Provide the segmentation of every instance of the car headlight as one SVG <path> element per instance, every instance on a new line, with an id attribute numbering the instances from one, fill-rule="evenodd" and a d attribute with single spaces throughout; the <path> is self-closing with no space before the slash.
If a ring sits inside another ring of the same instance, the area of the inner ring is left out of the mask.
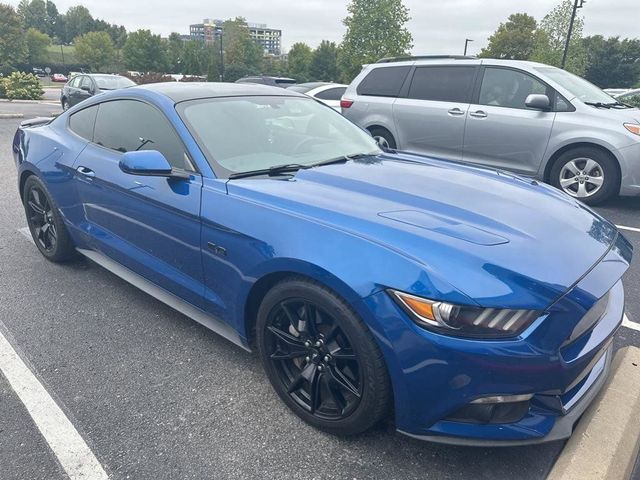
<path id="1" fill-rule="evenodd" d="M 636 135 L 639 135 L 640 137 L 640 124 L 626 123 L 624 123 L 624 127 L 630 132 Z"/>
<path id="2" fill-rule="evenodd" d="M 394 300 L 412 319 L 415 323 L 424 328 L 436 331 L 444 334 L 465 337 L 500 338 L 517 336 L 530 325 L 542 314 L 538 311 L 472 307 L 431 300 L 395 290 L 387 290 Z"/>

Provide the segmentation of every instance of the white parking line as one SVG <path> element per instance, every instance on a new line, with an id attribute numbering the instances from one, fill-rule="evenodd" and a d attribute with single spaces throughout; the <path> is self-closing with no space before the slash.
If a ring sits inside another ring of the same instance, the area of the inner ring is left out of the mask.
<path id="1" fill-rule="evenodd" d="M 640 233 L 640 228 L 631 227 L 620 225 L 616 225 L 617 228 L 623 230 L 639 233 Z"/>
<path id="2" fill-rule="evenodd" d="M 640 331 L 640 324 L 635 322 L 630 321 L 626 314 L 623 317 L 623 319 L 622 326 L 631 329 L 638 331 Z"/>
<path id="3" fill-rule="evenodd" d="M 108 480 L 108 476 L 92 452 L 76 429 L 39 381 L 18 355 L 4 335 L 0 332 L 0 369 L 11 386 L 26 408 L 38 428 L 67 474 L 71 480 Z"/>

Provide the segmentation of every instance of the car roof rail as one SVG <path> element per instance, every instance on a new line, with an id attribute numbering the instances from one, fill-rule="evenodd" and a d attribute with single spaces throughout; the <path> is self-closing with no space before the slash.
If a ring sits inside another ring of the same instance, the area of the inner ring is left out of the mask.
<path id="1" fill-rule="evenodd" d="M 380 59 L 375 63 L 389 63 L 405 61 L 422 60 L 454 59 L 460 60 L 465 59 L 474 59 L 478 58 L 474 56 L 456 55 L 421 55 L 419 56 L 407 56 L 389 57 Z"/>

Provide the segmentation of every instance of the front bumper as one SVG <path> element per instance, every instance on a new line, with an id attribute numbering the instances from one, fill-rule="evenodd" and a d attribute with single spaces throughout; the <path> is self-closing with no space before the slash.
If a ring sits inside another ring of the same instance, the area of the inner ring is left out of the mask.
<path id="1" fill-rule="evenodd" d="M 640 140 L 633 145 L 623 148 L 617 150 L 617 155 L 621 171 L 621 178 L 620 195 L 629 196 L 636 196 L 640 195 Z"/>
<path id="2" fill-rule="evenodd" d="M 570 437 L 574 425 L 606 381 L 612 354 L 611 349 L 612 338 L 622 321 L 624 310 L 624 290 L 620 279 L 628 267 L 631 249 L 620 235 L 617 242 L 603 259 L 585 277 L 516 339 L 485 341 L 449 337 L 425 330 L 414 324 L 383 291 L 365 299 L 384 327 L 385 342 L 380 343 L 387 359 L 394 389 L 396 427 L 400 432 L 419 439 L 448 443 L 491 446 L 533 444 Z M 498 395 L 528 395 L 533 395 L 521 416 L 506 423 L 497 423 L 459 420 L 457 413 L 479 398 Z M 566 343 L 587 311 L 609 291 L 609 297 L 606 310 L 595 324 L 570 342 Z"/>

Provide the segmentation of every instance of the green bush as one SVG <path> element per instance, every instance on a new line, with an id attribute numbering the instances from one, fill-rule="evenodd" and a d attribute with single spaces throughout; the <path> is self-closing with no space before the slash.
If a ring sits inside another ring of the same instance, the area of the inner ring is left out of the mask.
<path id="1" fill-rule="evenodd" d="M 12 100 L 19 99 L 36 100 L 41 98 L 44 93 L 40 86 L 39 80 L 34 74 L 19 72 L 14 72 L 2 80 L 6 98 Z"/>
<path id="2" fill-rule="evenodd" d="M 6 98 L 5 78 L 0 74 L 0 98 Z"/>

